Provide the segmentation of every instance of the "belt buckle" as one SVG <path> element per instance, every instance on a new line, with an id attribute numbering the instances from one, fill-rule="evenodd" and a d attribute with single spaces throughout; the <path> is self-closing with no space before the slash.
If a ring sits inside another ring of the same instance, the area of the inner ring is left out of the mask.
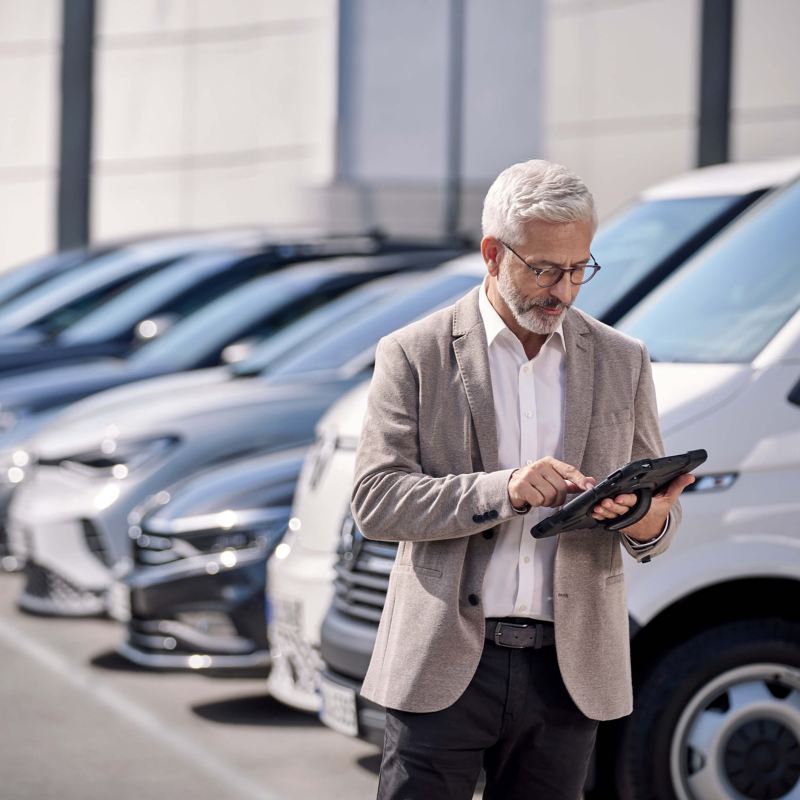
<path id="1" fill-rule="evenodd" d="M 498 646 L 502 646 L 514 649 L 525 649 L 526 644 L 511 644 L 500 641 L 502 633 L 501 625 L 508 628 L 528 629 L 529 625 L 520 623 L 502 622 L 497 622 L 494 635 L 494 641 Z M 536 639 L 534 647 L 540 649 L 543 633 L 539 625 L 536 632 Z"/>

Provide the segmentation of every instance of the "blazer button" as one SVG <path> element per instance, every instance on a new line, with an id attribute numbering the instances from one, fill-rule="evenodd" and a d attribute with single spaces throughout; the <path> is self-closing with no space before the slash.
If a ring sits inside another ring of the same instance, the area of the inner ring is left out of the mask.
<path id="1" fill-rule="evenodd" d="M 470 594 L 468 597 L 468 601 L 471 605 L 475 606 L 479 604 L 480 600 L 480 598 L 475 594 Z"/>
<path id="2" fill-rule="evenodd" d="M 474 523 L 478 524 L 484 521 L 482 516 L 478 514 L 474 514 L 476 515 L 473 515 L 472 520 Z"/>
<path id="3" fill-rule="evenodd" d="M 487 513 L 491 519 L 496 519 L 498 516 L 498 512 L 496 509 L 493 509 Z"/>
<path id="4" fill-rule="evenodd" d="M 488 530 L 483 532 L 483 537 L 488 540 L 493 538 L 494 534 L 493 530 Z"/>

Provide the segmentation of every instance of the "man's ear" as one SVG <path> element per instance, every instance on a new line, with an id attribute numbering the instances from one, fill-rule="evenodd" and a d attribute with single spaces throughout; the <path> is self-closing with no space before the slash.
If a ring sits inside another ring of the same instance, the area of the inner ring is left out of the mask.
<path id="1" fill-rule="evenodd" d="M 501 250 L 501 246 L 498 240 L 494 237 L 490 236 L 486 236 L 481 241 L 480 247 L 482 256 L 490 275 L 496 277 L 499 270 L 499 261 Z"/>

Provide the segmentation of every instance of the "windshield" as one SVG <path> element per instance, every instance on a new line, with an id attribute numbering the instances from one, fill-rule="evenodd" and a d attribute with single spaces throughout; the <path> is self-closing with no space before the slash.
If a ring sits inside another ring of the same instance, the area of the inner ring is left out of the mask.
<path id="1" fill-rule="evenodd" d="M 742 198 L 735 196 L 718 196 L 661 200 L 645 200 L 629 207 L 600 228 L 592 243 L 592 253 L 602 268 L 594 279 L 581 288 L 575 305 L 599 320 L 630 290 L 646 277 L 661 263 L 711 222 L 731 209 Z"/>
<path id="2" fill-rule="evenodd" d="M 211 253 L 187 258 L 143 280 L 97 308 L 64 331 L 60 340 L 68 344 L 85 343 L 132 335 L 135 325 L 149 315 L 168 314 L 175 317 L 175 321 L 188 315 L 253 275 L 254 270 L 237 270 L 231 262 L 235 259 L 230 253 L 218 254 Z"/>
<path id="3" fill-rule="evenodd" d="M 144 345 L 129 358 L 136 367 L 148 368 L 152 366 L 159 368 L 166 364 L 190 367 L 207 354 L 214 355 L 238 336 L 266 336 L 292 322 L 315 305 L 321 305 L 329 296 L 319 288 L 326 280 L 324 271 L 311 275 L 305 270 L 301 273 L 283 272 L 250 281 L 195 312 L 170 329 L 160 338 Z"/>
<path id="4" fill-rule="evenodd" d="M 356 289 L 301 318 L 263 343 L 247 358 L 231 367 L 231 371 L 237 375 L 252 375 L 266 371 L 293 352 L 296 348 L 312 340 L 317 336 L 336 330 L 336 326 L 348 323 L 369 307 L 383 299 L 392 292 L 396 292 L 404 287 L 413 279 L 405 276 L 394 276 L 389 278 L 376 280 Z"/>
<path id="5" fill-rule="evenodd" d="M 49 255 L 37 260 L 13 267 L 0 275 L 0 304 L 5 304 L 42 284 L 56 275 L 63 274 L 68 270 L 72 270 L 82 265 L 88 258 L 86 251 L 81 249 L 77 249 Z"/>
<path id="6" fill-rule="evenodd" d="M 78 270 L 67 270 L 66 274 L 60 274 L 23 294 L 0 309 L 0 333 L 7 333 L 30 326 L 47 335 L 55 335 L 121 291 L 174 261 L 174 256 L 161 259 L 143 258 L 135 253 L 122 251 L 93 259 Z"/>
<path id="7" fill-rule="evenodd" d="M 448 273 L 423 279 L 407 290 L 376 306 L 351 324 L 338 330 L 332 335 L 291 356 L 272 370 L 265 373 L 271 377 L 289 376 L 310 372 L 340 369 L 369 348 L 376 346 L 380 338 L 424 315 L 450 300 L 454 300 L 478 284 L 483 276 L 458 273 Z"/>
<path id="8" fill-rule="evenodd" d="M 626 333 L 644 340 L 655 360 L 678 362 L 750 362 L 800 307 L 800 184 L 799 181 L 771 199 L 761 203 L 738 224 L 698 254 L 619 322 L 618 327 Z"/>

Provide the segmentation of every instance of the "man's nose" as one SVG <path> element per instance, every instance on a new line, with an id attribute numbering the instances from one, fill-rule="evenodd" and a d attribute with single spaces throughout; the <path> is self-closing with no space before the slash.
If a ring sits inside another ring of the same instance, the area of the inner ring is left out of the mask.
<path id="1" fill-rule="evenodd" d="M 560 280 L 555 285 L 550 288 L 550 294 L 564 304 L 569 304 L 572 299 L 572 289 L 570 281 L 570 274 L 567 273 L 562 275 Z"/>

